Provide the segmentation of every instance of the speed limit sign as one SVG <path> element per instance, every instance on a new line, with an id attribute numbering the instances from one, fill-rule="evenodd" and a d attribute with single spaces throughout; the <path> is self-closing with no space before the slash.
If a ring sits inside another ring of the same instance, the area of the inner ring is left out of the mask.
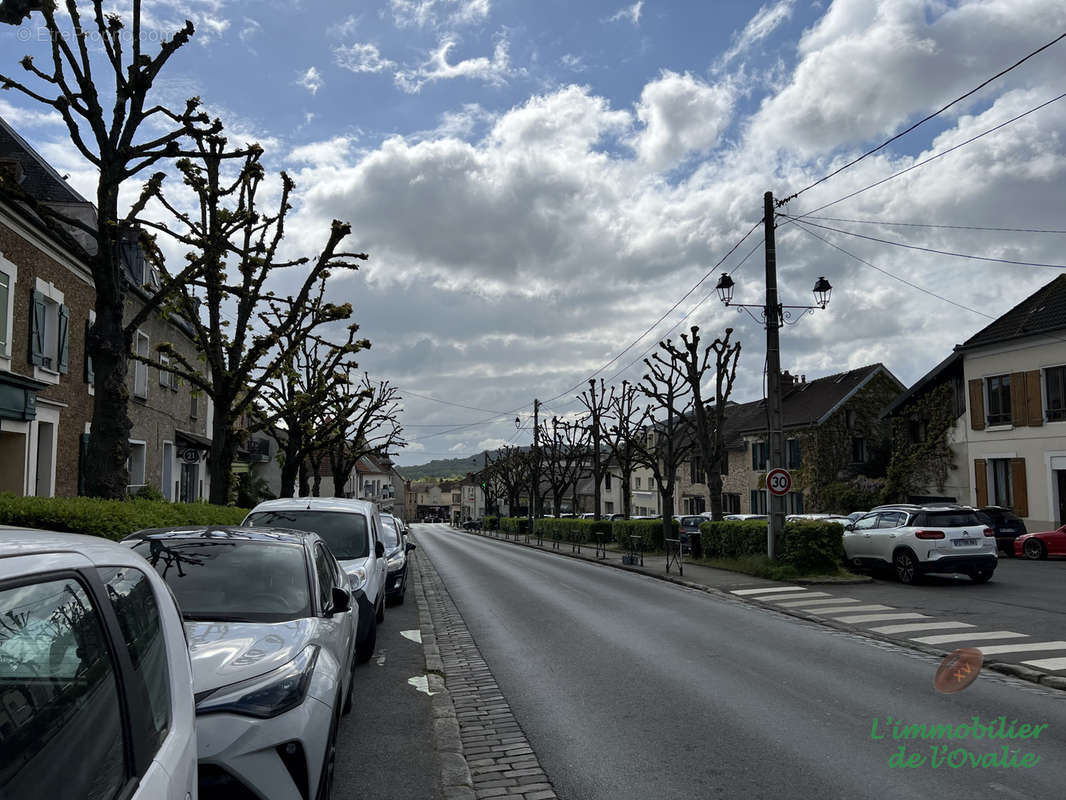
<path id="1" fill-rule="evenodd" d="M 775 468 L 768 472 L 766 478 L 766 485 L 769 492 L 776 496 L 782 496 L 788 493 L 792 484 L 791 474 L 785 469 L 781 468 Z"/>

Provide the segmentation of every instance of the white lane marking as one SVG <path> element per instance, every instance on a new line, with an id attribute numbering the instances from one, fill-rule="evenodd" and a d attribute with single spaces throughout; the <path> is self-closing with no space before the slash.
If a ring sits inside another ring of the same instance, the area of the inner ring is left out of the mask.
<path id="1" fill-rule="evenodd" d="M 384 666 L 386 662 L 387 657 L 385 651 L 379 650 L 378 654 L 375 659 L 376 664 L 379 666 Z"/>
<path id="2" fill-rule="evenodd" d="M 843 603 L 856 603 L 861 602 L 856 599 L 846 598 L 829 598 L 831 599 L 813 600 L 801 600 L 785 602 L 779 602 L 778 605 L 782 607 L 796 607 L 805 606 L 828 605 L 833 605 Z"/>
<path id="3" fill-rule="evenodd" d="M 801 595 L 794 593 L 785 596 L 792 598 L 800 597 L 807 598 L 829 598 L 832 596 L 825 592 L 809 592 Z M 781 596 L 779 595 L 772 596 L 763 596 L 752 598 L 760 601 L 781 602 L 774 599 Z M 810 601 L 814 603 L 819 601 Z"/>
<path id="4" fill-rule="evenodd" d="M 428 677 L 424 675 L 409 678 L 407 682 L 417 690 L 431 696 L 437 693 L 429 690 Z"/>
<path id="5" fill-rule="evenodd" d="M 421 644 L 422 642 L 421 634 L 420 630 L 407 630 L 400 632 L 403 637 L 413 642 Z"/>
<path id="6" fill-rule="evenodd" d="M 993 645 L 980 648 L 984 655 L 993 655 L 1018 652 L 1026 652 L 1044 650 L 1066 650 L 1066 641 L 1051 641 L 1049 642 L 1038 642 L 1020 643 L 1001 645 Z"/>
<path id="7" fill-rule="evenodd" d="M 928 619 L 927 615 L 915 613 L 889 613 L 885 614 L 870 614 L 854 616 L 835 617 L 835 621 L 839 622 L 855 624 L 860 623 L 912 619 Z"/>
<path id="8" fill-rule="evenodd" d="M 873 612 L 895 611 L 893 607 L 877 604 L 871 604 L 869 605 L 830 607 L 821 607 L 810 609 L 811 613 L 818 615 L 824 615 L 829 616 L 844 613 Z"/>
<path id="9" fill-rule="evenodd" d="M 1028 638 L 1028 635 L 1009 631 L 994 631 L 992 632 L 964 633 L 928 636 L 924 637 L 911 637 L 911 641 L 932 645 L 939 644 L 985 640 L 1020 638 Z"/>
<path id="10" fill-rule="evenodd" d="M 792 592 L 788 593 L 767 595 L 749 598 L 750 599 L 770 602 L 768 601 L 784 600 L 797 599 L 810 596 L 807 592 Z"/>
<path id="11" fill-rule="evenodd" d="M 1001 784 L 995 783 L 988 784 L 989 788 L 994 789 L 999 792 L 1013 798 L 1016 800 L 1035 800 L 1031 795 L 1022 793 Z"/>
<path id="12" fill-rule="evenodd" d="M 873 628 L 870 629 L 871 631 L 884 634 L 892 634 L 916 632 L 926 630 L 961 628 L 973 628 L 977 626 L 971 624 L 952 621 L 919 623 L 892 625 Z"/>
<path id="13" fill-rule="evenodd" d="M 732 594 L 744 596 L 756 594 L 789 591 L 806 591 L 806 588 L 801 586 L 781 586 L 783 587 L 758 588 L 748 589 L 732 590 Z"/>
<path id="14" fill-rule="evenodd" d="M 1066 670 L 1066 657 L 1042 659 L 1020 662 L 1026 665 L 1032 666 L 1050 671 Z"/>

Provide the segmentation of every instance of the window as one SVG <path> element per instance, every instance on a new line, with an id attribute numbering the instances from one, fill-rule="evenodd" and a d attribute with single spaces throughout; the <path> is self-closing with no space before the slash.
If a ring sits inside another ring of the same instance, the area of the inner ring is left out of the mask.
<path id="1" fill-rule="evenodd" d="M 902 526 L 906 521 L 906 514 L 899 512 L 882 512 L 878 516 L 875 528 L 893 528 Z"/>
<path id="2" fill-rule="evenodd" d="M 2 732 L 4 757 L 0 762 L 0 794 L 13 800 L 30 798 L 67 797 L 112 800 L 127 781 L 127 769 L 121 707 L 112 657 L 96 608 L 79 581 L 66 578 L 0 590 L 0 617 L 6 621 L 4 638 L 0 639 L 0 684 L 3 688 Z"/>
<path id="3" fill-rule="evenodd" d="M 706 510 L 706 501 L 704 497 L 684 498 L 684 513 L 694 515 L 703 514 Z"/>
<path id="4" fill-rule="evenodd" d="M 169 358 L 166 354 L 160 353 L 159 356 L 159 385 L 163 387 L 168 387 L 173 373 L 169 373 L 166 369 L 169 365 Z"/>
<path id="5" fill-rule="evenodd" d="M 852 438 L 852 462 L 857 464 L 866 462 L 866 447 L 864 438 L 856 436 Z"/>
<path id="6" fill-rule="evenodd" d="M 134 396 L 141 399 L 147 399 L 148 393 L 148 365 L 141 361 L 135 361 L 134 368 Z M 149 337 L 141 331 L 137 331 L 134 340 L 134 351 L 136 355 L 147 358 L 149 354 Z"/>
<path id="7" fill-rule="evenodd" d="M 129 488 L 134 489 L 138 489 L 146 484 L 146 443 L 142 441 L 130 441 L 130 455 L 127 461 L 127 470 L 129 474 Z"/>
<path id="8" fill-rule="evenodd" d="M 329 564 L 329 559 L 322 545 L 316 545 L 314 553 L 314 558 L 320 596 L 320 610 L 324 611 L 332 606 L 333 574 Z"/>
<path id="9" fill-rule="evenodd" d="M 990 377 L 985 379 L 988 401 L 987 424 L 991 426 L 998 425 L 1008 425 L 1012 423 L 1010 389 L 1010 374 Z"/>
<path id="10" fill-rule="evenodd" d="M 190 397 L 190 419 L 198 419 L 198 398 L 194 393 Z"/>
<path id="11" fill-rule="evenodd" d="M 655 478 L 653 477 L 649 477 L 648 480 L 648 489 L 650 490 L 654 490 L 655 488 Z"/>
<path id="12" fill-rule="evenodd" d="M 750 494 L 751 504 L 751 509 L 750 513 L 755 514 L 767 514 L 767 494 L 766 490 L 761 490 L 753 489 Z"/>
<path id="13" fill-rule="evenodd" d="M 1008 508 L 1013 508 L 1013 497 L 1010 459 L 990 459 L 988 462 L 991 480 L 991 504 Z"/>
<path id="14" fill-rule="evenodd" d="M 159 749 L 171 725 L 170 678 L 164 636 L 155 597 L 147 576 L 138 569 L 130 567 L 100 568 L 99 573 L 119 623 L 132 665 L 143 685 L 148 702 L 151 744 L 154 751 Z"/>
<path id="15" fill-rule="evenodd" d="M 752 448 L 752 469 L 758 471 L 766 469 L 768 456 L 768 446 L 766 442 L 753 442 L 751 446 Z"/>
<path id="16" fill-rule="evenodd" d="M 9 326 L 11 315 L 10 303 L 11 299 L 11 275 L 0 269 L 0 355 L 10 357 L 10 333 Z"/>
<path id="17" fill-rule="evenodd" d="M 605 473 L 604 480 L 604 489 L 609 492 L 612 488 L 611 481 L 612 476 L 609 472 Z"/>
<path id="18" fill-rule="evenodd" d="M 604 506 L 604 511 L 606 514 L 610 514 L 614 513 L 614 506 L 613 502 L 609 501 L 605 501 Z"/>
<path id="19" fill-rule="evenodd" d="M 803 498 L 803 492 L 789 492 L 786 497 L 787 503 L 787 513 L 792 514 L 800 514 L 804 513 Z"/>
<path id="20" fill-rule="evenodd" d="M 63 303 L 63 294 L 53 285 L 39 278 L 31 294 L 30 362 L 35 368 L 35 376 L 53 384 L 58 383 L 58 375 L 68 373 L 69 310 Z"/>
<path id="21" fill-rule="evenodd" d="M 723 512 L 726 514 L 735 514 L 740 513 L 740 493 L 723 493 L 722 498 Z"/>
<path id="22" fill-rule="evenodd" d="M 369 542 L 366 517 L 362 514 L 295 509 L 261 512 L 250 515 L 244 524 L 255 527 L 278 527 L 317 532 L 324 540 L 335 557 L 340 560 L 348 560 L 365 558 L 369 555 L 371 546 Z"/>
<path id="23" fill-rule="evenodd" d="M 89 352 L 88 344 L 92 327 L 96 321 L 96 314 L 94 310 L 89 310 L 85 326 L 85 335 L 83 340 L 84 346 L 85 368 L 85 380 L 88 385 L 88 392 L 91 396 L 95 394 L 94 380 L 95 380 L 94 369 L 92 358 Z"/>
<path id="24" fill-rule="evenodd" d="M 690 483 L 703 483 L 704 477 L 703 472 L 702 457 L 697 455 L 691 458 L 689 462 L 690 470 Z"/>
<path id="25" fill-rule="evenodd" d="M 790 469 L 799 469 L 802 465 L 802 458 L 800 444 L 799 440 L 790 438 L 787 442 L 787 467 Z"/>
<path id="26" fill-rule="evenodd" d="M 642 481 L 641 477 L 638 476 L 634 478 L 635 485 L 635 489 L 640 490 L 641 488 L 641 481 Z"/>
<path id="27" fill-rule="evenodd" d="M 1066 420 L 1066 366 L 1045 369 L 1046 411 L 1046 417 L 1048 421 L 1061 421 Z"/>

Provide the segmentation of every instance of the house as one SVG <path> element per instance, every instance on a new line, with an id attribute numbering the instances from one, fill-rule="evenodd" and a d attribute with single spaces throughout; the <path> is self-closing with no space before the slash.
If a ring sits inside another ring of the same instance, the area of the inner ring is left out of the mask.
<path id="1" fill-rule="evenodd" d="M 883 364 L 878 363 L 808 381 L 805 377 L 782 373 L 782 416 L 785 439 L 785 463 L 781 465 L 792 472 L 793 489 L 787 496 L 787 513 L 834 510 L 834 488 L 847 479 L 884 472 L 888 452 L 889 426 L 881 417 L 882 412 L 905 387 Z M 774 466 L 768 463 L 768 426 L 765 400 L 728 404 L 723 429 L 723 439 L 727 457 L 723 475 L 723 508 L 726 513 L 768 514 L 769 498 L 765 485 L 765 473 Z M 678 475 L 677 504 L 680 511 L 694 513 L 710 510 L 709 490 L 702 480 L 700 457 L 694 454 Z"/>
<path id="2" fill-rule="evenodd" d="M 82 233 L 56 231 L 23 203 L 0 201 L 0 381 L 0 490 L 45 496 L 71 496 L 81 493 L 81 457 L 93 416 L 93 368 L 85 347 L 86 336 L 95 316 L 95 288 L 87 260 L 95 243 Z M 210 486 L 204 458 L 210 445 L 211 405 L 164 371 L 131 360 L 128 377 L 131 455 L 128 467 L 131 492 L 152 484 L 169 499 L 191 501 L 206 497 Z M 95 207 L 72 188 L 19 134 L 0 118 L 0 173 L 37 201 L 89 223 L 95 223 Z M 197 350 L 182 322 L 152 314 L 134 335 L 134 351 L 154 360 L 155 346 L 166 340 L 195 363 Z M 126 321 L 136 315 L 158 281 L 141 256 L 135 231 L 127 232 L 120 250 L 130 289 L 124 311 Z"/>
<path id="3" fill-rule="evenodd" d="M 1060 275 L 965 341 L 891 405 L 885 414 L 903 434 L 895 444 L 897 452 L 923 451 L 928 458 L 916 465 L 923 481 L 909 487 L 912 499 L 932 497 L 981 506 L 992 504 L 1013 508 L 1031 530 L 1047 530 L 1066 522 L 1066 275 Z"/>

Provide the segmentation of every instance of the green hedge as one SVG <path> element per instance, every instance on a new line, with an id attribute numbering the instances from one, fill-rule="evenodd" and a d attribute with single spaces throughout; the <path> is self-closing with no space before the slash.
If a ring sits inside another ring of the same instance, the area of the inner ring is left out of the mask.
<path id="1" fill-rule="evenodd" d="M 499 530 L 500 518 L 496 516 L 487 516 L 483 518 L 482 525 L 482 530 Z"/>
<path id="2" fill-rule="evenodd" d="M 582 543 L 593 543 L 595 533 L 604 533 L 609 535 L 611 531 L 609 522 L 580 518 L 555 518 L 547 517 L 534 520 L 534 531 L 540 533 L 544 538 L 551 539 L 558 537 L 562 541 L 574 541 Z"/>
<path id="3" fill-rule="evenodd" d="M 519 533 L 522 529 L 522 523 L 528 520 L 523 517 L 501 517 L 499 520 L 499 530 L 505 533 Z"/>
<path id="4" fill-rule="evenodd" d="M 239 525 L 248 513 L 247 509 L 198 503 L 185 504 L 138 499 L 115 501 L 83 497 L 65 498 L 26 497 L 4 493 L 0 495 L 0 524 L 55 531 L 79 533 L 117 540 L 140 529 L 186 525 Z"/>
<path id="5" fill-rule="evenodd" d="M 844 561 L 842 541 L 843 528 L 840 524 L 810 520 L 787 523 L 785 531 L 785 548 L 779 559 L 780 563 L 794 566 L 800 573 L 807 574 L 820 572 L 835 573 Z M 767 547 L 767 522 L 762 520 L 734 521 L 725 520 L 716 522 L 708 521 L 699 526 L 704 557 L 715 559 L 741 559 L 751 556 L 765 555 Z"/>
<path id="6" fill-rule="evenodd" d="M 660 551 L 665 550 L 663 523 L 661 518 L 648 520 L 619 520 L 612 523 L 612 534 L 615 541 L 624 547 L 628 548 L 630 541 L 629 536 L 639 535 L 643 539 L 644 551 Z M 679 520 L 672 520 L 673 534 L 672 539 L 679 536 L 680 525 Z"/>

